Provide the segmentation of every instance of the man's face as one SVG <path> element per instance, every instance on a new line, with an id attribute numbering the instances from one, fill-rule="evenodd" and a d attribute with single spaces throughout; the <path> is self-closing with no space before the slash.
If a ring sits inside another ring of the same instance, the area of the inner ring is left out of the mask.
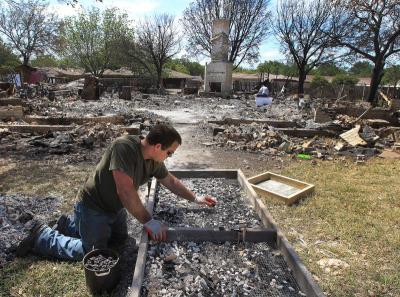
<path id="1" fill-rule="evenodd" d="M 160 162 L 164 161 L 169 157 L 170 157 L 174 154 L 176 150 L 179 146 L 179 144 L 178 142 L 174 142 L 172 145 L 164 150 L 162 149 L 161 144 L 156 144 L 155 149 L 156 147 L 155 161 L 159 161 Z"/>

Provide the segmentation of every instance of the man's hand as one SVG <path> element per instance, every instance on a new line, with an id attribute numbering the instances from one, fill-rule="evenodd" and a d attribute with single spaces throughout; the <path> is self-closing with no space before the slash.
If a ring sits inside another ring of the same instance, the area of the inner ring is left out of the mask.
<path id="1" fill-rule="evenodd" d="M 152 219 L 143 225 L 146 231 L 152 240 L 159 241 L 165 241 L 167 237 L 166 235 L 167 233 L 166 232 L 167 228 L 158 220 Z"/>
<path id="2" fill-rule="evenodd" d="M 214 207 L 216 205 L 217 201 L 215 198 L 209 195 L 204 195 L 206 196 L 196 196 L 195 200 L 194 202 L 201 205 L 206 205 L 210 207 Z"/>

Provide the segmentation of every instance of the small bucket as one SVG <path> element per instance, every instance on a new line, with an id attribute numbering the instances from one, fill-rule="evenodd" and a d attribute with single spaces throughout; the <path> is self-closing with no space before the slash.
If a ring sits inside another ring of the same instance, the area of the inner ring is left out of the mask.
<path id="1" fill-rule="evenodd" d="M 85 255 L 83 259 L 83 263 L 85 274 L 86 284 L 92 294 L 97 294 L 105 291 L 110 293 L 115 287 L 118 283 L 120 278 L 119 263 L 119 258 L 118 254 L 114 251 L 110 249 L 95 249 Z M 105 257 L 111 257 L 116 260 L 116 263 L 106 271 L 95 271 L 90 269 L 85 266 L 89 258 L 99 256 L 97 255 L 102 255 Z"/>

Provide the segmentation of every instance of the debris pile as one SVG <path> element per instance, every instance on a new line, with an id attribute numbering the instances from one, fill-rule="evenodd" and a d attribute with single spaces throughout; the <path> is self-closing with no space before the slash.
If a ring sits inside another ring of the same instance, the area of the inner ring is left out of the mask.
<path id="1" fill-rule="evenodd" d="M 15 251 L 21 240 L 27 236 L 36 219 L 46 222 L 53 220 L 59 216 L 58 208 L 62 199 L 55 197 L 29 197 L 22 195 L 15 194 L 11 195 L 6 195 L 0 194 L 0 268 L 13 259 Z"/>
<path id="2" fill-rule="evenodd" d="M 334 114 L 332 107 L 328 120 L 322 122 L 311 119 L 293 121 L 291 128 L 283 128 L 273 127 L 274 123 L 270 124 L 264 124 L 258 119 L 238 119 L 234 124 L 230 118 L 219 121 L 209 121 L 209 130 L 213 131 L 214 136 L 211 143 L 206 144 L 230 149 L 257 152 L 270 155 L 277 155 L 306 153 L 318 158 L 332 158 L 332 156 L 341 155 L 356 157 L 362 155 L 369 157 L 377 155 L 386 150 L 392 150 L 395 145 L 400 133 L 399 122 L 392 118 L 390 113 L 378 109 L 374 115 L 370 108 L 365 110 L 362 115 L 357 117 L 344 114 Z M 361 118 L 370 112 L 369 117 L 387 117 L 391 122 L 381 119 Z M 214 125 L 221 121 L 222 125 Z M 319 111 L 319 118 L 322 118 Z M 269 121 L 264 118 L 264 122 Z"/>

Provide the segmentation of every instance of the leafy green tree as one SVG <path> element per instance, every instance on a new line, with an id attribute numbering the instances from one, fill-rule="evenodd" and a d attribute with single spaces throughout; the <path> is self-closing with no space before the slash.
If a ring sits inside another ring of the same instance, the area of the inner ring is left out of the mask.
<path id="1" fill-rule="evenodd" d="M 290 64 L 284 64 L 281 69 L 280 71 L 282 75 L 284 75 L 288 77 L 294 77 L 298 75 L 298 69 L 297 65 L 293 63 L 288 63 Z"/>
<path id="2" fill-rule="evenodd" d="M 264 62 L 259 64 L 257 67 L 257 72 L 262 73 L 267 73 L 269 79 L 269 75 L 272 74 L 283 74 L 283 69 L 285 66 L 286 65 L 278 61 L 264 61 Z"/>
<path id="3" fill-rule="evenodd" d="M 172 59 L 168 61 L 165 67 L 179 72 L 189 74 L 193 76 L 203 76 L 204 74 L 204 66 L 197 62 L 191 61 L 187 58 L 183 57 L 185 58 Z"/>
<path id="4" fill-rule="evenodd" d="M 349 70 L 349 74 L 350 73 L 358 77 L 370 77 L 373 71 L 373 66 L 370 62 L 364 61 L 360 61 L 362 62 L 357 62 L 353 64 Z"/>
<path id="5" fill-rule="evenodd" d="M 0 41 L 0 66 L 7 66 L 14 67 L 20 64 L 20 63 L 17 56 L 12 53 L 11 49 L 10 49 Z"/>
<path id="6" fill-rule="evenodd" d="M 65 56 L 61 58 L 57 61 L 58 63 L 58 67 L 63 68 L 79 68 L 80 66 L 78 62 L 74 59 L 70 57 Z"/>
<path id="7" fill-rule="evenodd" d="M 233 71 L 239 73 L 243 73 L 252 74 L 257 73 L 257 69 L 245 68 L 240 66 L 238 67 Z"/>
<path id="8" fill-rule="evenodd" d="M 335 76 L 332 81 L 332 84 L 336 85 L 355 86 L 358 82 L 359 81 L 358 78 L 352 75 L 348 74 L 339 74 Z"/>
<path id="9" fill-rule="evenodd" d="M 127 14 L 121 13 L 116 8 L 106 9 L 102 14 L 98 8 L 92 8 L 89 10 L 81 12 L 78 16 L 67 18 L 65 22 L 63 36 L 65 48 L 64 55 L 68 57 L 73 57 L 82 68 L 96 76 L 101 76 L 105 70 L 111 66 L 120 52 L 125 50 L 119 46 L 122 39 L 128 40 L 133 39 L 133 30 L 131 29 Z"/>
<path id="10" fill-rule="evenodd" d="M 31 65 L 35 67 L 57 67 L 59 66 L 59 62 L 54 56 L 50 55 L 43 55 L 37 57 L 31 61 Z"/>
<path id="11" fill-rule="evenodd" d="M 186 67 L 182 62 L 181 59 L 172 59 L 166 63 L 165 68 L 166 68 L 177 71 L 182 73 L 189 74 L 190 74 L 189 70 Z"/>
<path id="12" fill-rule="evenodd" d="M 195 76 L 204 76 L 204 66 L 199 63 L 194 61 L 190 61 L 190 60 L 186 58 L 182 58 L 181 60 L 183 65 L 188 69 L 190 75 Z"/>
<path id="13" fill-rule="evenodd" d="M 400 65 L 394 65 L 390 67 L 389 66 L 386 70 L 385 68 L 384 75 L 382 81 L 385 84 L 394 85 L 392 86 L 397 87 L 397 85 L 400 81 Z"/>
<path id="14" fill-rule="evenodd" d="M 343 74 L 347 72 L 343 69 L 339 67 L 332 62 L 327 62 L 329 63 L 324 63 L 319 66 L 311 72 L 311 74 L 319 76 L 334 76 L 338 74 Z"/>
<path id="15" fill-rule="evenodd" d="M 313 79 L 311 83 L 311 87 L 314 88 L 324 88 L 329 86 L 330 85 L 329 81 L 325 78 L 319 75 L 316 75 Z"/>

